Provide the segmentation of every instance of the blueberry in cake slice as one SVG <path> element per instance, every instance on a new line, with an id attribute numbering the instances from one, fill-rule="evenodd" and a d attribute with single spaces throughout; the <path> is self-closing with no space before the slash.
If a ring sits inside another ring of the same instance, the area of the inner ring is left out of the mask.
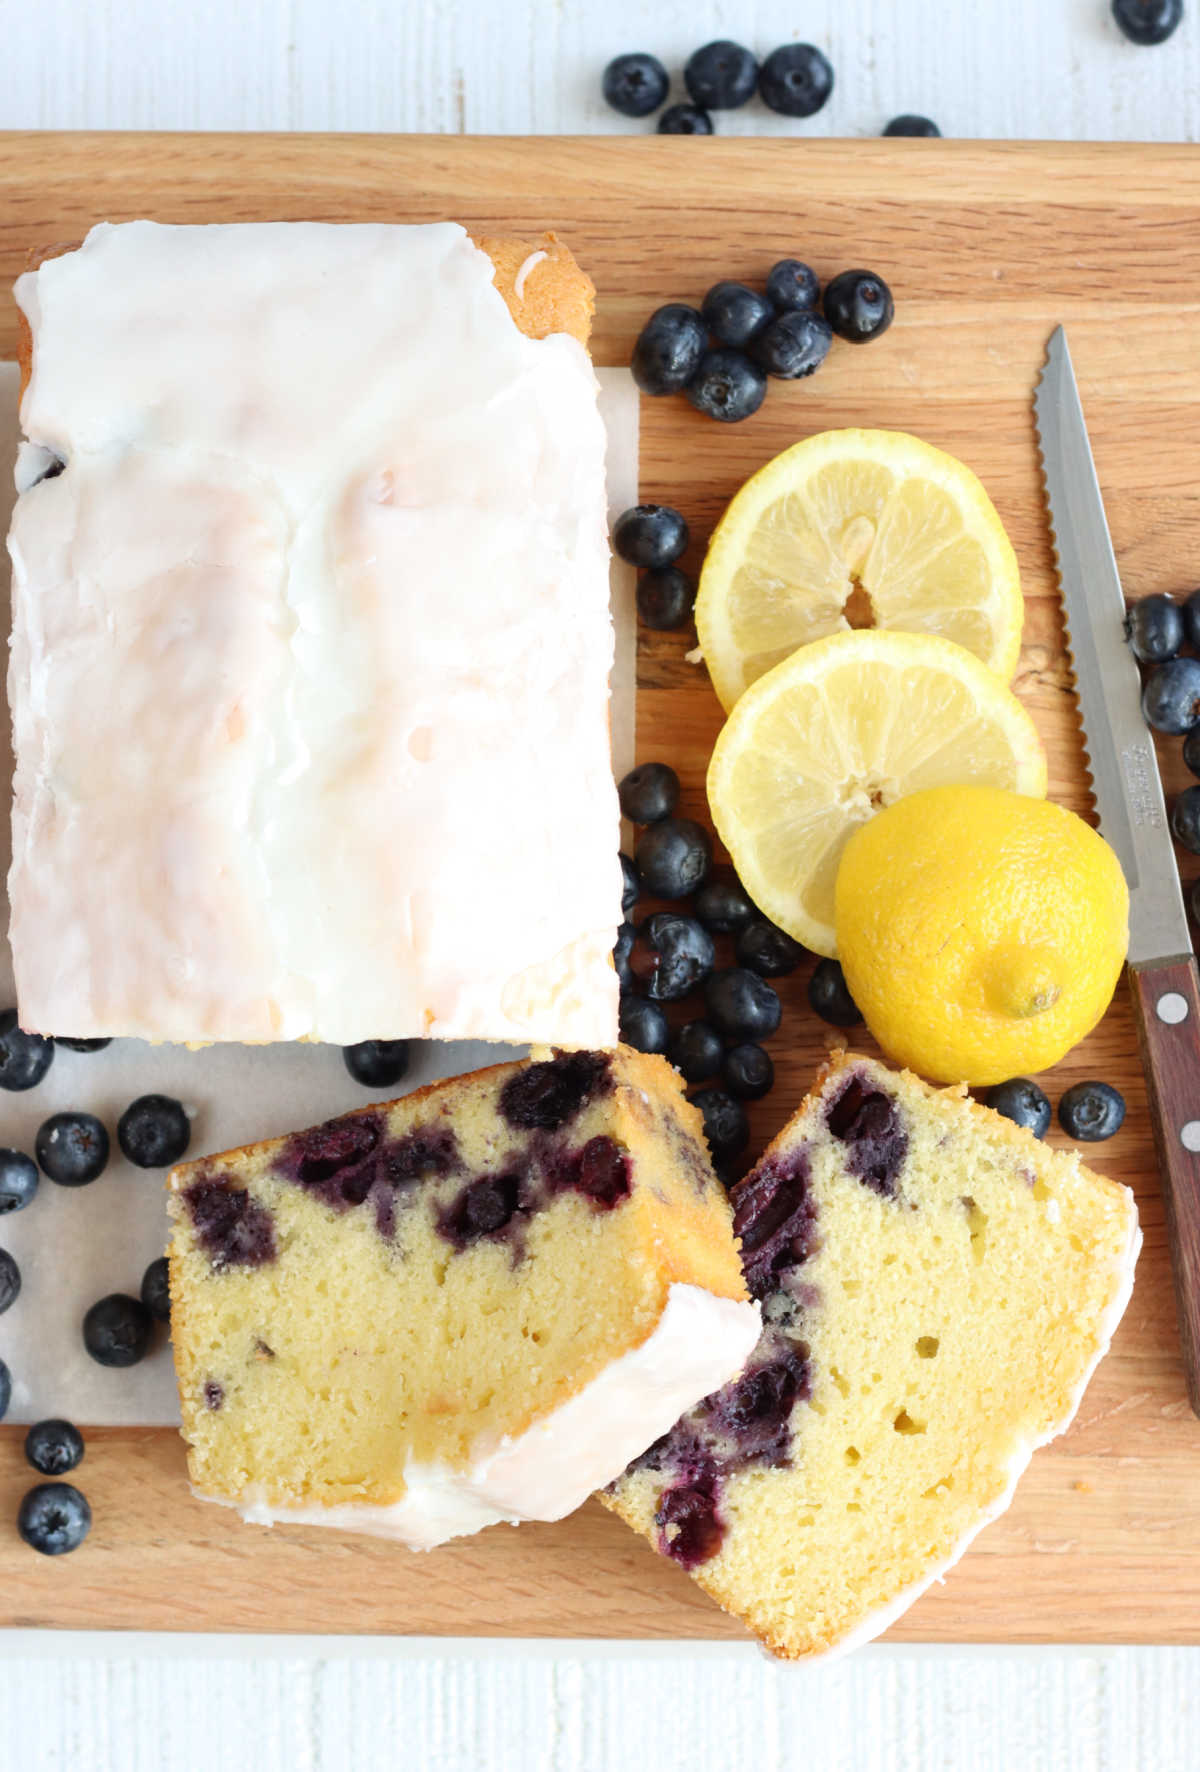
<path id="1" fill-rule="evenodd" d="M 740 1371 L 761 1327 L 740 1270 L 728 1201 L 706 1157 L 699 1114 L 684 1100 L 679 1077 L 664 1060 L 621 1049 L 562 1053 L 449 1080 L 308 1130 L 177 1167 L 170 1176 L 172 1325 L 184 1429 L 194 1490 L 257 1521 L 290 1520 L 341 1526 L 426 1548 L 503 1519 L 558 1519 L 618 1473 L 701 1397 Z"/>
<path id="2" fill-rule="evenodd" d="M 1065 1429 L 1127 1303 L 1140 1237 L 1132 1194 L 985 1108 L 863 1058 L 836 1053 L 805 1102 L 732 1196 L 749 1290 L 762 1306 L 764 1332 L 742 1375 L 698 1404 L 631 1466 L 602 1499 L 782 1657 L 801 1657 L 847 1648 L 880 1632 L 960 1555 L 974 1535 L 1005 1508 L 1034 1449 Z"/>

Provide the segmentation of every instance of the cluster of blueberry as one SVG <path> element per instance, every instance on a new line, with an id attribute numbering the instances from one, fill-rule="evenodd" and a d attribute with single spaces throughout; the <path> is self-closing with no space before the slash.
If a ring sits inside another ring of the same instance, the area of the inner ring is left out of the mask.
<path id="1" fill-rule="evenodd" d="M 84 1439 L 76 1427 L 62 1419 L 48 1419 L 32 1425 L 25 1438 L 25 1455 L 31 1467 L 52 1480 L 33 1486 L 20 1502 L 17 1519 L 19 1535 L 30 1547 L 44 1555 L 57 1556 L 77 1549 L 88 1535 L 93 1519 L 88 1501 L 76 1486 L 59 1480 L 79 1465 L 85 1452 Z"/>
<path id="2" fill-rule="evenodd" d="M 684 65 L 683 78 L 690 102 L 671 104 L 658 119 L 659 134 L 712 135 L 712 111 L 742 108 L 758 93 L 766 107 L 780 114 L 801 119 L 815 114 L 825 105 L 834 87 L 834 72 L 826 56 L 812 44 L 796 43 L 778 47 L 760 64 L 749 49 L 731 40 L 716 40 L 697 49 Z M 602 87 L 606 102 L 623 115 L 640 119 L 649 115 L 665 104 L 670 86 L 668 71 L 657 57 L 643 52 L 618 55 L 604 70 Z"/>
<path id="3" fill-rule="evenodd" d="M 766 279 L 765 294 L 735 280 L 721 280 L 708 291 L 699 309 L 680 303 L 670 303 L 654 311 L 637 339 L 630 367 L 640 391 L 657 397 L 681 392 L 699 412 L 724 422 L 738 422 L 757 411 L 765 397 L 768 377 L 791 380 L 811 376 L 825 360 L 835 334 L 853 343 L 869 342 L 889 328 L 895 311 L 891 292 L 882 278 L 865 268 L 842 271 L 822 290 L 815 272 L 800 259 L 783 259 L 773 266 Z"/>
<path id="4" fill-rule="evenodd" d="M 623 512 L 612 528 L 613 549 L 621 559 L 641 570 L 636 595 L 639 617 L 646 626 L 661 631 L 681 628 L 691 616 L 695 598 L 695 584 L 677 564 L 689 544 L 688 523 L 676 509 L 663 505 L 639 505 Z"/>
<path id="5" fill-rule="evenodd" d="M 1161 734 L 1183 737 L 1182 759 L 1191 773 L 1200 778 L 1200 659 L 1181 655 L 1185 643 L 1200 651 L 1200 589 L 1179 603 L 1168 592 L 1149 595 L 1131 606 L 1126 618 L 1126 634 L 1131 650 L 1140 663 L 1150 667 L 1143 683 L 1142 711 L 1148 725 Z M 1200 855 L 1200 785 L 1186 787 L 1176 798 L 1171 813 L 1171 827 L 1177 843 L 1192 853 Z M 1200 880 L 1191 887 L 1191 906 L 1193 918 L 1200 924 Z"/>
<path id="6" fill-rule="evenodd" d="M 1064 1132 L 1077 1141 L 1098 1142 L 1111 1138 L 1120 1128 L 1125 1118 L 1125 1102 L 1120 1093 L 1110 1085 L 1098 1080 L 1086 1080 L 1073 1085 L 1064 1092 L 1059 1103 L 1059 1121 Z M 1042 1138 L 1048 1130 L 1052 1119 L 1051 1103 L 1043 1090 L 1030 1078 L 1018 1077 L 995 1086 L 986 1094 L 986 1106 Z"/>
<path id="7" fill-rule="evenodd" d="M 807 118 L 822 109 L 834 88 L 834 72 L 828 59 L 816 46 L 800 42 L 779 47 L 760 64 L 750 50 L 735 42 L 720 39 L 693 52 L 682 74 L 690 102 L 675 103 L 663 110 L 656 129 L 663 134 L 712 135 L 712 111 L 745 106 L 757 93 L 770 110 L 790 117 Z M 641 52 L 619 55 L 604 69 L 602 93 L 611 107 L 623 115 L 640 119 L 661 108 L 668 97 L 670 81 L 667 69 L 656 56 Z M 906 113 L 891 120 L 882 133 L 889 136 L 940 137 L 940 129 L 927 117 Z"/>
<path id="8" fill-rule="evenodd" d="M 665 1054 L 689 1084 L 705 1084 L 692 1098 L 702 1115 L 714 1162 L 721 1172 L 746 1148 L 750 1129 L 742 1102 L 766 1095 L 774 1081 L 773 1062 L 761 1042 L 776 1032 L 782 1017 L 781 999 L 769 980 L 796 972 L 806 951 L 759 912 L 736 877 L 712 877 L 712 843 L 707 829 L 692 819 L 676 816 L 680 791 L 678 776 L 667 764 L 653 761 L 636 767 L 619 784 L 621 810 L 640 830 L 633 859 L 621 854 L 624 876 L 623 917 L 613 955 L 621 987 L 620 1032 L 622 1041 L 642 1051 Z M 808 1001 L 817 1014 L 835 1026 L 850 1027 L 861 1021 L 836 960 L 819 960 L 809 982 Z M 671 1026 L 663 1005 L 680 1003 L 697 991 L 703 994 L 704 1014 Z M 690 899 L 688 909 L 656 910 L 634 921 L 642 897 L 677 905 Z M 718 966 L 717 942 L 724 937 L 732 944 L 733 966 Z"/>
<path id="9" fill-rule="evenodd" d="M 36 1196 L 42 1174 L 61 1187 L 86 1187 L 101 1175 L 110 1157 L 109 1133 L 101 1120 L 89 1112 L 65 1111 L 51 1115 L 39 1128 L 34 1141 L 35 1158 L 18 1149 L 0 1149 L 0 1216 L 26 1208 Z M 95 1302 L 83 1317 L 82 1338 L 87 1353 L 101 1365 L 126 1368 L 142 1360 L 151 1345 L 156 1323 L 169 1321 L 170 1305 L 166 1258 L 151 1262 L 143 1277 L 139 1298 L 116 1292 Z M 141 1168 L 164 1167 L 182 1158 L 190 1138 L 190 1121 L 180 1101 L 151 1093 L 132 1102 L 117 1122 L 117 1141 L 126 1160 Z M 52 1556 L 75 1549 L 87 1535 L 92 1519 L 86 1499 L 72 1485 L 53 1482 L 36 1486 L 22 1501 L 18 1517 L 20 1535 L 35 1549 Z M 110 1044 L 107 1040 L 46 1039 L 18 1028 L 15 1009 L 0 1014 L 0 1088 L 21 1093 L 36 1086 L 49 1071 L 57 1045 L 91 1053 Z M 74 1468 L 83 1455 L 83 1439 L 69 1423 L 53 1420 L 37 1424 L 30 1431 L 25 1446 L 31 1464 L 45 1475 L 57 1477 Z M 0 1315 L 16 1301 L 21 1289 L 20 1269 L 10 1252 L 0 1248 Z M 0 1360 L 0 1420 L 7 1414 L 13 1382 L 8 1367 Z"/>

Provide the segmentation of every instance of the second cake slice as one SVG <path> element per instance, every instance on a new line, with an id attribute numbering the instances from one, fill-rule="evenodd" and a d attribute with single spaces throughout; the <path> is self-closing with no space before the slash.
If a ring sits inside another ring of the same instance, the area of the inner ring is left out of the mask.
<path id="1" fill-rule="evenodd" d="M 615 1484 L 606 1502 L 782 1657 L 811 1656 L 849 1647 L 884 1630 L 1007 1505 L 1033 1450 L 1067 1427 L 1128 1300 L 1140 1237 L 1132 1194 L 990 1111 L 865 1058 L 840 1055 L 732 1197 L 749 1289 L 763 1303 L 763 1337 L 743 1376 L 690 1411 Z"/>
<path id="2" fill-rule="evenodd" d="M 612 1477 L 698 1399 L 739 1372 L 760 1331 L 739 1266 L 728 1203 L 708 1161 L 699 1117 L 666 1061 L 623 1050 L 559 1054 L 539 1063 L 501 1065 L 299 1133 L 180 1167 L 171 1175 L 173 1335 L 192 1480 L 198 1494 L 237 1506 L 248 1519 L 319 1522 L 389 1537 L 422 1549 L 503 1519 L 559 1519 Z"/>

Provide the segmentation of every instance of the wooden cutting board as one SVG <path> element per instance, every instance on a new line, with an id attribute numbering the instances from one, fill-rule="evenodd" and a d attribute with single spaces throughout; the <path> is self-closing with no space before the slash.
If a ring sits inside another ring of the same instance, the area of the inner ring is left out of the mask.
<path id="1" fill-rule="evenodd" d="M 1026 593 L 1025 645 L 1017 684 L 1049 748 L 1052 796 L 1086 812 L 1088 800 L 1037 472 L 1029 399 L 1050 329 L 1066 322 L 1127 594 L 1192 590 L 1200 577 L 1200 150 L 1188 147 L 858 141 L 79 135 L 0 136 L 0 280 L 13 278 L 31 246 L 79 238 L 95 220 L 458 220 L 481 230 L 536 234 L 552 226 L 573 246 L 600 290 L 593 349 L 600 364 L 624 363 L 647 312 L 668 299 L 695 301 L 721 276 L 759 281 L 775 258 L 796 253 L 826 277 L 850 265 L 869 265 L 892 284 L 898 316 L 889 334 L 866 350 L 839 344 L 812 381 L 773 385 L 759 415 L 733 428 L 702 420 L 681 400 L 643 402 L 642 496 L 679 505 L 693 527 L 692 566 L 727 498 L 766 459 L 803 434 L 845 424 L 907 428 L 962 457 L 983 476 L 1018 551 Z M 319 1530 L 258 1531 L 188 1496 L 180 1439 L 168 1430 L 96 1430 L 82 1472 L 96 1524 L 84 1551 L 55 1563 L 26 1551 L 8 1524 L 29 1481 L 18 1429 L 0 1429 L 0 1624 L 10 1626 L 738 1639 L 742 1633 L 689 1582 L 594 1503 L 563 1525 L 496 1529 L 428 1556 Z M 923 1641 L 1200 1642 L 1200 1424 L 1189 1413 L 1179 1366 L 1162 1208 L 1131 1019 L 1122 992 L 1100 1029 L 1046 1081 L 1053 1100 L 1078 1078 L 1103 1077 L 1123 1090 L 1130 1110 L 1122 1133 L 1092 1154 L 1097 1166 L 1137 1189 L 1146 1240 L 1132 1305 L 1067 1437 L 1036 1456 L 1011 1509 L 890 1634 Z M 639 668 L 639 755 L 669 759 L 684 778 L 684 809 L 703 817 L 703 772 L 721 716 L 702 670 L 685 662 L 688 635 L 644 635 Z M 806 1007 L 807 966 L 783 985 L 786 1018 L 772 1045 L 779 1082 L 753 1115 L 757 1149 L 797 1104 L 830 1036 Z M 1 305 L 0 357 L 15 353 L 16 310 Z M 1185 782 L 1176 744 L 1162 748 L 1168 792 Z"/>

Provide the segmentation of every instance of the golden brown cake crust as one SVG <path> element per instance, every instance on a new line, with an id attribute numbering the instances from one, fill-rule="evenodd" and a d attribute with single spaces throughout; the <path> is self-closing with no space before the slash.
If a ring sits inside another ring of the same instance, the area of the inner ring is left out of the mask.
<path id="1" fill-rule="evenodd" d="M 537 340 L 563 331 L 587 347 L 595 304 L 594 286 L 569 249 L 550 231 L 534 243 L 505 236 L 471 236 L 477 246 L 493 260 L 495 283 L 517 327 L 529 337 Z M 32 371 L 32 335 L 24 312 L 19 312 L 18 351 L 21 393 L 23 397 Z M 77 250 L 80 243 L 74 240 L 30 249 L 25 270 L 35 270 L 45 261 Z M 528 267 L 522 280 L 522 267 Z"/>

